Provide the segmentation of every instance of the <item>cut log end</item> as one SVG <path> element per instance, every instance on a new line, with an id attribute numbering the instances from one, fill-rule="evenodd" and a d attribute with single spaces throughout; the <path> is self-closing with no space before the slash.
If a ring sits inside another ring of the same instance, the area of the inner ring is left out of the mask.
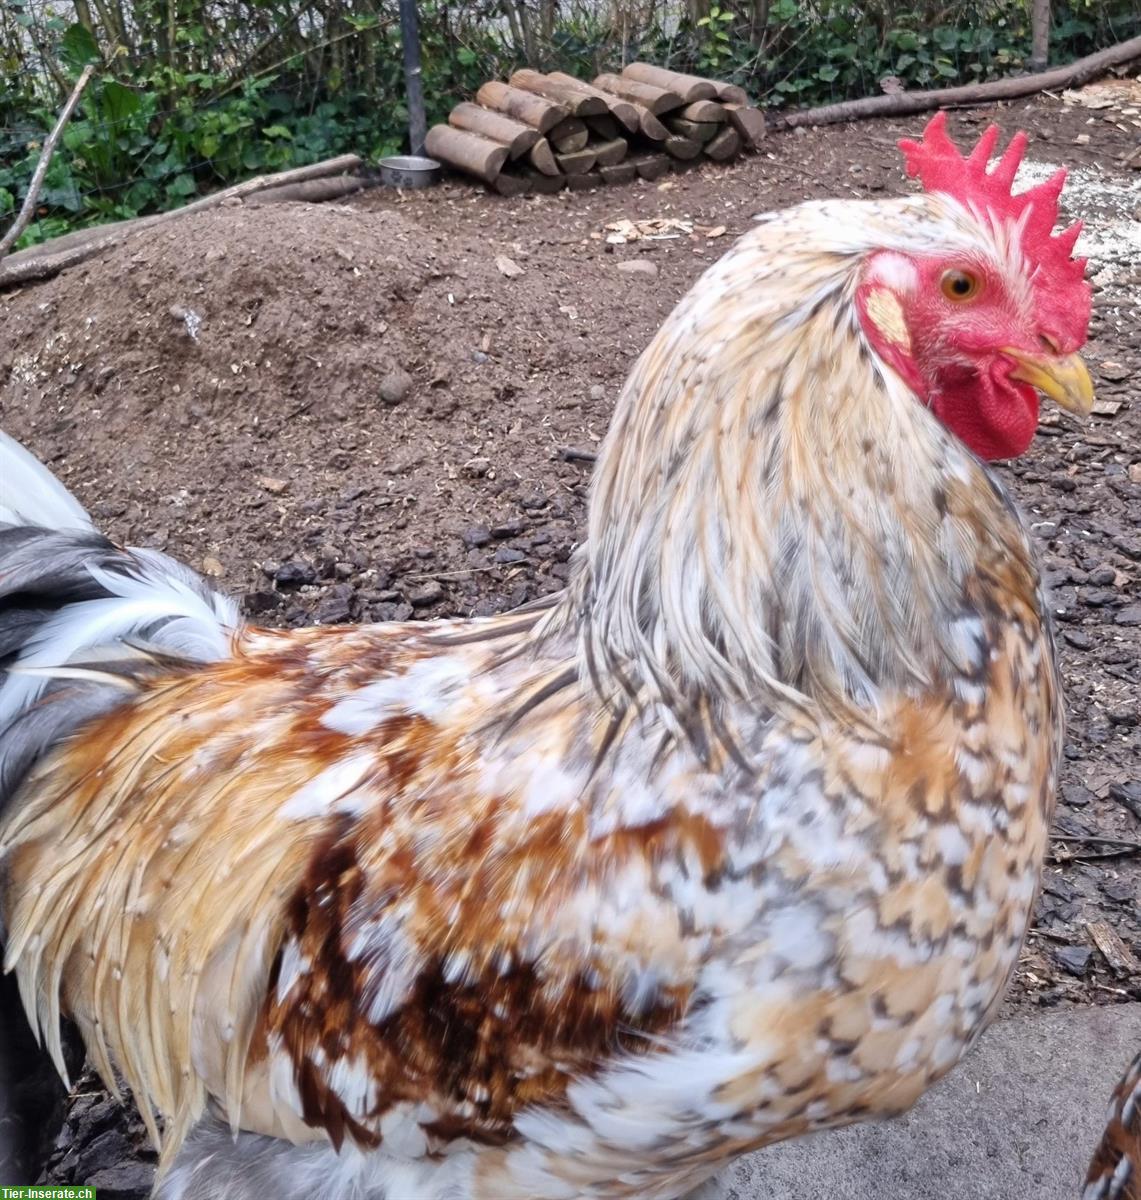
<path id="1" fill-rule="evenodd" d="M 670 158 L 664 154 L 644 154 L 630 160 L 640 178 L 647 181 L 655 181 L 668 172 L 671 168 Z"/>
<path id="2" fill-rule="evenodd" d="M 596 160 L 594 150 L 583 149 L 574 152 L 563 154 L 556 154 L 555 159 L 561 172 L 566 176 L 586 174 L 594 167 Z"/>
<path id="3" fill-rule="evenodd" d="M 727 119 L 727 114 L 723 104 L 710 100 L 702 100 L 685 105 L 676 116 L 697 123 L 724 123 Z"/>
<path id="4" fill-rule="evenodd" d="M 540 138 L 530 150 L 528 156 L 530 164 L 542 174 L 550 176 L 559 176 L 560 172 L 550 145 L 545 138 Z"/>
<path id="5" fill-rule="evenodd" d="M 608 167 L 622 163 L 627 156 L 628 144 L 624 138 L 615 138 L 605 141 L 588 143 L 588 147 L 595 155 L 597 164 L 601 167 Z"/>
<path id="6" fill-rule="evenodd" d="M 666 125 L 671 132 L 703 144 L 714 138 L 723 127 L 714 123 L 700 123 L 670 116 L 666 118 Z"/>
<path id="7" fill-rule="evenodd" d="M 668 129 L 656 116 L 643 106 L 637 106 L 637 111 L 639 122 L 638 130 L 644 138 L 657 142 L 663 142 L 669 135 Z"/>
<path id="8" fill-rule="evenodd" d="M 530 179 L 525 175 L 521 173 L 517 175 L 507 171 L 503 171 L 496 178 L 491 187 L 500 195 L 508 197 L 518 196 L 528 193 L 532 187 Z"/>
<path id="9" fill-rule="evenodd" d="M 745 146 L 755 150 L 763 141 L 766 134 L 766 122 L 763 113 L 758 109 L 745 105 L 727 103 L 723 107 L 733 127 L 740 133 Z"/>
<path id="10" fill-rule="evenodd" d="M 702 153 L 702 143 L 676 134 L 672 134 L 664 140 L 663 147 L 668 155 L 679 160 L 688 161 L 696 158 Z"/>
<path id="11" fill-rule="evenodd" d="M 556 171 L 552 174 L 543 173 L 528 167 L 522 170 L 522 175 L 529 183 L 531 192 L 537 194 L 554 194 L 560 192 L 566 185 L 566 178 Z"/>
<path id="12" fill-rule="evenodd" d="M 726 126 L 713 138 L 704 145 L 704 152 L 707 156 L 716 161 L 725 161 L 737 155 L 741 148 L 741 136 L 733 126 Z"/>
<path id="13" fill-rule="evenodd" d="M 551 129 L 546 136 L 555 151 L 561 153 L 572 153 L 583 149 L 587 144 L 589 132 L 585 123 L 577 118 L 571 117 L 562 121 Z"/>
<path id="14" fill-rule="evenodd" d="M 625 126 L 608 113 L 601 116 L 593 116 L 586 119 L 586 123 L 591 132 L 597 135 L 604 140 L 610 140 L 619 137 Z"/>
<path id="15" fill-rule="evenodd" d="M 715 85 L 717 90 L 717 98 L 723 102 L 749 105 L 748 93 L 740 86 L 718 81 Z"/>
<path id="16" fill-rule="evenodd" d="M 621 162 L 615 164 L 599 166 L 598 173 L 601 179 L 608 184 L 627 184 L 637 178 L 637 168 L 632 162 Z"/>

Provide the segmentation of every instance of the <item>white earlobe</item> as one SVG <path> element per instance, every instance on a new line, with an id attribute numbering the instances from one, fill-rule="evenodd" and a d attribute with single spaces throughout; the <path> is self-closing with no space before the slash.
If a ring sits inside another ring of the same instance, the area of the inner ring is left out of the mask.
<path id="1" fill-rule="evenodd" d="M 913 263 L 904 255 L 888 252 L 876 254 L 872 260 L 868 273 L 868 281 L 881 283 L 897 294 L 912 292 L 917 289 L 919 282 L 919 275 Z"/>

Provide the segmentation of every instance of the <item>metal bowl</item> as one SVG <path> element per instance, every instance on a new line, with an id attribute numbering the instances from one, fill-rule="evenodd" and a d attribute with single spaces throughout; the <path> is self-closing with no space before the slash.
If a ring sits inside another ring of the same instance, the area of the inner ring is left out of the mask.
<path id="1" fill-rule="evenodd" d="M 381 183 L 386 186 L 401 188 L 420 188 L 430 186 L 438 183 L 442 173 L 442 165 L 434 159 L 418 156 L 401 156 L 382 157 L 378 163 Z"/>

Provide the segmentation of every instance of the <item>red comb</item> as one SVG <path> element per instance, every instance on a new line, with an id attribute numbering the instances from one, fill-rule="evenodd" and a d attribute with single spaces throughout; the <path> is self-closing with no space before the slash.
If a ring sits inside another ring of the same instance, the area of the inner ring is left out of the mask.
<path id="1" fill-rule="evenodd" d="M 988 172 L 988 162 L 1000 136 L 998 126 L 989 126 L 968 156 L 964 157 L 946 132 L 946 114 L 940 111 L 927 123 L 921 144 L 907 139 L 899 141 L 908 176 L 919 178 L 926 191 L 943 193 L 993 218 L 1023 222 L 1020 242 L 1023 254 L 1036 280 L 1046 281 L 1052 295 L 1044 304 L 1058 318 L 1068 314 L 1062 325 L 1084 342 L 1089 310 L 1089 294 L 1083 278 L 1087 260 L 1070 257 L 1082 227 L 1080 220 L 1054 236 L 1053 229 L 1058 217 L 1058 202 L 1067 174 L 1063 167 L 1038 186 L 1016 194 L 1010 191 L 1029 139 L 1022 130 L 1015 134 L 996 165 Z M 1080 334 L 1074 320 L 1084 312 Z M 1080 285 L 1083 303 L 1079 304 L 1075 290 Z"/>

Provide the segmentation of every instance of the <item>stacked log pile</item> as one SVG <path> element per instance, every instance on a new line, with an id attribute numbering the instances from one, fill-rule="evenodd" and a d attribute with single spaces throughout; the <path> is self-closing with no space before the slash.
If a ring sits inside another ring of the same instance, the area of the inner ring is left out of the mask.
<path id="1" fill-rule="evenodd" d="M 659 177 L 669 169 L 707 159 L 723 162 L 760 145 L 766 128 L 762 112 L 750 104 L 745 91 L 734 85 L 688 75 L 644 63 L 631 63 L 619 74 L 601 74 L 590 84 L 560 72 L 515 71 L 508 82 L 489 81 L 480 88 L 473 103 L 463 102 L 452 110 L 447 122 L 428 131 L 426 150 L 433 158 L 479 179 L 502 195 L 555 191 Z"/>

